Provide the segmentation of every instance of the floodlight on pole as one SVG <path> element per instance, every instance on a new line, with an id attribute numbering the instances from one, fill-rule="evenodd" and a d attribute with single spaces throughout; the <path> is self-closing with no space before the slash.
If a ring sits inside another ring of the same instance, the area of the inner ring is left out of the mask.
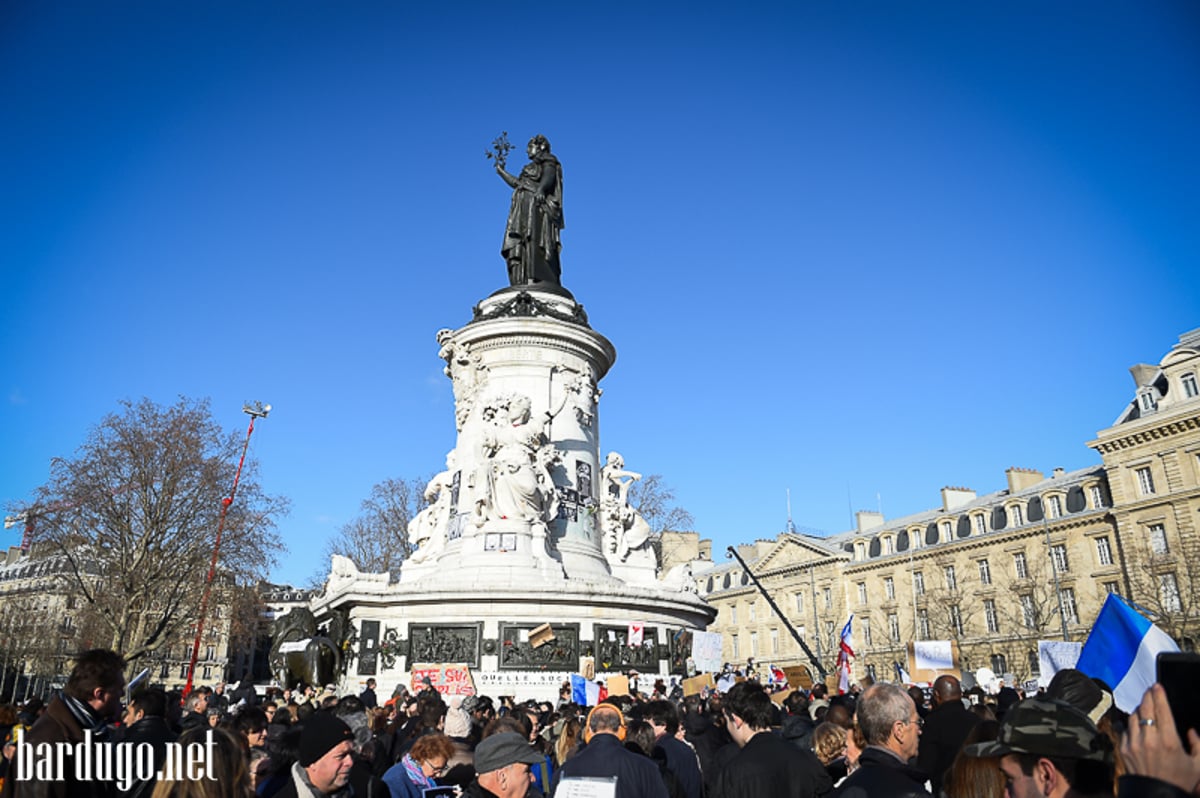
<path id="1" fill-rule="evenodd" d="M 234 500 L 255 422 L 259 418 L 266 418 L 271 410 L 271 405 L 264 405 L 260 402 L 254 401 L 243 405 L 243 412 L 251 417 L 231 490 L 228 496 L 222 499 L 218 526 L 211 560 L 200 607 L 196 633 L 189 664 L 187 680 L 183 693 L 185 699 L 193 689 L 195 671 L 213 583 L 215 576 L 222 536 L 228 509 Z"/>

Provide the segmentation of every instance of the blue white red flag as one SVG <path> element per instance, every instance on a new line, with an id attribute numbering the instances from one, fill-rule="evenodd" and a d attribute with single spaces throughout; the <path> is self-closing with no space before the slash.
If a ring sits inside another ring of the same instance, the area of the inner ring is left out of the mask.
<path id="1" fill-rule="evenodd" d="M 838 689 L 840 694 L 844 694 L 850 690 L 850 658 L 855 656 L 851 643 L 853 614 L 852 614 L 840 633 L 840 641 L 837 662 L 839 677 Z"/>
<path id="2" fill-rule="evenodd" d="M 572 690 L 572 701 L 582 706 L 595 706 L 601 699 L 601 687 L 597 682 L 589 680 L 578 674 L 572 674 L 570 678 Z"/>
<path id="3" fill-rule="evenodd" d="M 1158 653 L 1178 651 L 1178 646 L 1172 638 L 1140 614 L 1117 594 L 1111 593 L 1107 598 L 1082 649 L 1075 667 L 1086 675 L 1100 679 L 1112 686 L 1114 703 L 1124 712 L 1133 712 L 1141 702 L 1145 692 L 1156 680 L 1156 657 Z"/>

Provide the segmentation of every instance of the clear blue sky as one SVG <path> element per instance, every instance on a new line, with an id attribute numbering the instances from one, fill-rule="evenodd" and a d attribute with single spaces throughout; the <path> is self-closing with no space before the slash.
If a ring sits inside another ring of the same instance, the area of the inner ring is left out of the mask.
<path id="1" fill-rule="evenodd" d="M 9 1 L 0 10 L 0 297 L 0 442 L 0 502 L 21 501 L 121 398 L 207 396 L 226 427 L 244 430 L 243 399 L 276 406 L 253 439 L 266 489 L 293 499 L 278 579 L 302 582 L 320 569 L 323 544 L 380 479 L 430 474 L 454 442 L 451 395 L 433 334 L 469 321 L 471 305 L 507 282 L 498 250 L 510 194 L 482 155 L 502 129 L 517 143 L 546 134 L 565 171 L 564 281 L 619 352 L 601 399 L 602 448 L 621 450 L 631 469 L 663 475 L 717 546 L 778 533 L 790 486 L 796 524 L 835 533 L 849 527 L 849 505 L 897 516 L 935 505 L 944 484 L 998 490 L 1006 466 L 1079 468 L 1099 461 L 1085 445 L 1133 396 L 1127 366 L 1160 358 L 1183 331 L 1200 325 L 1200 7 L 1194 2 L 878 2 L 702 3 L 120 2 Z"/>

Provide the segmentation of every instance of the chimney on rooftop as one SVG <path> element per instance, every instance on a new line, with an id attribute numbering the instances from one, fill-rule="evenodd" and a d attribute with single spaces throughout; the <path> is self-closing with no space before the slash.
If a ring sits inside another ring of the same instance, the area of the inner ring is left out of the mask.
<path id="1" fill-rule="evenodd" d="M 1015 493 L 1037 484 L 1044 480 L 1044 474 L 1038 470 L 1021 468 L 1015 467 L 1011 467 L 1005 471 L 1007 480 L 1009 493 Z"/>
<path id="2" fill-rule="evenodd" d="M 974 490 L 966 487 L 952 487 L 948 486 L 941 489 L 943 512 L 949 512 L 965 505 L 975 500 L 976 494 Z"/>
<path id="3" fill-rule="evenodd" d="M 857 532 L 861 534 L 866 532 L 883 526 L 884 522 L 884 518 L 883 514 L 875 511 L 863 510 L 855 512 L 856 526 Z"/>

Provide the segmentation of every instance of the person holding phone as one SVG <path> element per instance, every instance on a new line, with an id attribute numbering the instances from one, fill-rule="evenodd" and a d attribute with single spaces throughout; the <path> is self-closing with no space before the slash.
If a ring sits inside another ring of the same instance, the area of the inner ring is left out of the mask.
<path id="1" fill-rule="evenodd" d="M 1167 691 L 1163 685 L 1155 683 L 1146 693 L 1141 704 L 1130 718 L 1128 730 L 1121 744 L 1121 752 L 1127 771 L 1118 781 L 1118 798 L 1138 798 L 1143 795 L 1158 798 L 1182 798 L 1193 793 L 1200 784 L 1200 736 L 1194 727 L 1185 729 L 1186 743 L 1176 723 Z"/>

